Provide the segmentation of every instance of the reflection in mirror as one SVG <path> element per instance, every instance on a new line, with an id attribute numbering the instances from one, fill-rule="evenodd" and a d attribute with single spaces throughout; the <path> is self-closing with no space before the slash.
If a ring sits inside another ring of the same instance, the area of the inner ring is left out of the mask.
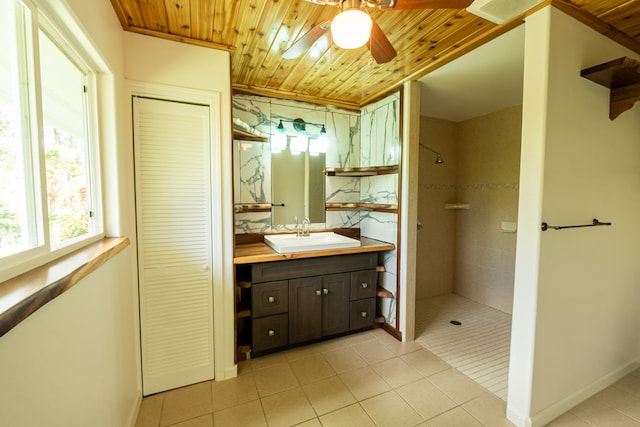
<path id="1" fill-rule="evenodd" d="M 325 155 L 321 153 L 315 156 L 311 156 L 307 153 L 296 155 L 291 154 L 289 150 L 285 150 L 279 153 L 271 153 L 271 175 L 273 207 L 272 212 L 272 225 L 292 224 L 294 221 L 296 215 L 301 223 L 303 218 L 309 218 L 311 223 L 325 223 L 325 196 L 324 183 L 325 179 L 323 171 L 325 164 Z"/>

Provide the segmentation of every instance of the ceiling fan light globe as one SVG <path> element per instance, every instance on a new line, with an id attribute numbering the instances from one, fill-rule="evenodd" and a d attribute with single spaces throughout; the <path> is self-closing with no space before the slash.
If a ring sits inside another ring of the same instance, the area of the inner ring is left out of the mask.
<path id="1" fill-rule="evenodd" d="M 369 39 L 371 33 L 372 23 L 371 17 L 364 11 L 357 9 L 349 9 L 338 14 L 331 22 L 331 30 L 334 43 L 338 46 L 345 49 L 354 49 L 363 46 Z"/>

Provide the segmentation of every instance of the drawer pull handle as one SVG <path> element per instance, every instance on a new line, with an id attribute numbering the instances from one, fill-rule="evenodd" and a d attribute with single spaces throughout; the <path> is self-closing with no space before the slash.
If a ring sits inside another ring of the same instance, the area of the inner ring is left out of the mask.
<path id="1" fill-rule="evenodd" d="M 329 291 L 327 288 L 323 288 L 323 294 L 326 295 L 330 292 Z"/>
<path id="2" fill-rule="evenodd" d="M 366 282 L 362 282 L 361 285 L 364 289 L 368 288 L 368 283 Z"/>
<path id="3" fill-rule="evenodd" d="M 268 336 L 271 337 L 275 336 L 275 331 L 271 329 L 269 329 L 268 332 Z"/>
<path id="4" fill-rule="evenodd" d="M 269 296 L 268 298 L 268 302 L 270 303 L 274 303 L 275 302 L 275 298 L 273 296 Z"/>
<path id="5" fill-rule="evenodd" d="M 320 290 L 316 290 L 315 292 L 317 296 L 321 296 L 322 295 L 322 291 Z"/>
<path id="6" fill-rule="evenodd" d="M 361 311 L 361 313 L 360 313 L 362 318 L 366 318 L 368 315 L 369 314 L 365 311 Z"/>

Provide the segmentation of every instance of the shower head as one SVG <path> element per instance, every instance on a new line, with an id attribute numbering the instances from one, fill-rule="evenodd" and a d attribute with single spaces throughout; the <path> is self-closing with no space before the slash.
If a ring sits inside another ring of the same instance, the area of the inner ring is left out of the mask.
<path id="1" fill-rule="evenodd" d="M 436 159 L 434 163 L 437 164 L 443 164 L 444 162 L 440 153 L 427 146 L 422 143 L 419 143 L 420 147 L 430 151 L 436 154 L 437 155 Z"/>

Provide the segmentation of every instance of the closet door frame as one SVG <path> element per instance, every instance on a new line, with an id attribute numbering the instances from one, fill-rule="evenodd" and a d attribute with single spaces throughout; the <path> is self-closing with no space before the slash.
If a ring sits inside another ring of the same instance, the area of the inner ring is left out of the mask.
<path id="1" fill-rule="evenodd" d="M 229 206 L 233 206 L 232 183 L 231 171 L 232 165 L 231 123 L 224 127 L 222 123 L 224 94 L 219 92 L 193 89 L 131 80 L 126 80 L 125 99 L 128 117 L 133 118 L 132 100 L 134 96 L 155 98 L 164 100 L 205 105 L 209 107 L 211 157 L 210 162 L 211 168 L 212 212 L 212 250 L 215 255 L 212 260 L 213 303 L 214 357 L 214 379 L 221 380 L 237 376 L 237 367 L 235 363 L 234 324 L 233 250 L 234 240 L 233 213 Z M 135 289 L 136 309 L 139 309 L 138 289 Z M 138 345 L 138 353 L 141 361 L 141 351 Z M 130 125 L 132 139 L 133 121 Z M 140 330 L 139 322 L 136 327 Z"/>

